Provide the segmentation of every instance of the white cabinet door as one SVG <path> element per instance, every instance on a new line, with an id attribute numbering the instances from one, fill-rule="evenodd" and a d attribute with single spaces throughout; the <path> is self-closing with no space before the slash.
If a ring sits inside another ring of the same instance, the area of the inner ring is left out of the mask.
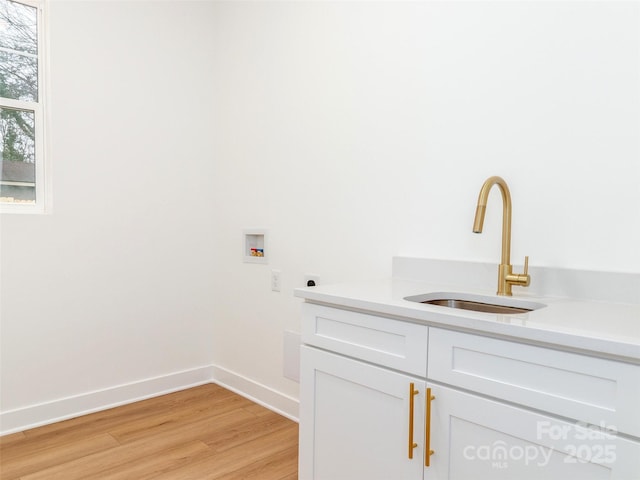
<path id="1" fill-rule="evenodd" d="M 536 346 L 432 327 L 429 331 L 428 366 L 428 379 L 566 418 L 574 418 L 597 425 L 601 424 L 636 437 L 640 437 L 640 416 L 637 412 L 640 404 L 640 365 L 631 364 Z"/>
<path id="2" fill-rule="evenodd" d="M 304 480 L 402 480 L 421 479 L 423 475 L 424 423 L 425 400 L 424 381 L 419 379 L 307 346 L 301 346 L 300 436 L 300 458 L 299 479 Z M 413 459 L 409 458 L 410 425 L 414 426 L 413 437 L 416 447 L 412 449 Z M 414 399 L 413 419 L 410 414 L 410 397 Z M 410 395 L 410 384 L 419 392 L 414 395 Z"/>
<path id="3" fill-rule="evenodd" d="M 584 480 L 607 479 L 630 480 L 640 478 L 640 444 L 595 427 L 587 428 L 583 425 L 563 421 L 531 411 L 437 385 L 429 385 L 435 398 L 431 404 L 431 449 L 435 452 L 431 457 L 431 466 L 425 468 L 425 479 L 440 480 L 514 480 L 556 480 L 577 479 Z"/>

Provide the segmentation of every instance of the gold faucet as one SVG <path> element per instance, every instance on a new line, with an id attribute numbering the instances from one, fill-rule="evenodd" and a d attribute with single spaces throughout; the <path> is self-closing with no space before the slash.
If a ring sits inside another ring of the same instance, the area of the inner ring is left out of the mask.
<path id="1" fill-rule="evenodd" d="M 520 274 L 516 274 L 512 273 L 512 266 L 510 262 L 511 226 L 511 199 L 509 189 L 505 181 L 500 176 L 492 176 L 485 181 L 480 191 L 474 222 L 473 233 L 482 233 L 483 225 L 488 197 L 490 191 L 494 184 L 499 186 L 502 196 L 503 204 L 502 241 L 502 248 L 501 261 L 498 272 L 498 295 L 508 296 L 512 296 L 512 285 L 527 286 L 530 284 L 530 277 L 528 273 L 528 256 L 525 256 L 524 273 Z"/>

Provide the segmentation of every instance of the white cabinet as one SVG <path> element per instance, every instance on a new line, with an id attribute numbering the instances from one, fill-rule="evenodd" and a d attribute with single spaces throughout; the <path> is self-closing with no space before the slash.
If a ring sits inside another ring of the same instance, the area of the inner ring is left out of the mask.
<path id="1" fill-rule="evenodd" d="M 428 378 L 433 380 L 554 414 L 562 417 L 579 419 L 584 422 L 623 431 L 627 434 L 640 438 L 640 417 L 637 413 L 640 403 L 640 366 L 626 363 L 482 336 L 437 328 L 429 328 Z"/>
<path id="2" fill-rule="evenodd" d="M 409 459 L 409 446 L 410 424 L 414 427 L 413 437 L 422 446 L 424 418 L 424 402 L 417 397 L 424 398 L 424 380 L 413 377 L 303 345 L 301 352 L 301 386 L 299 479 L 304 480 L 338 480 L 377 479 L 381 480 L 422 478 L 422 450 L 418 447 L 412 449 L 413 459 Z M 414 396 L 413 419 L 410 414 L 410 386 L 420 393 Z"/>
<path id="3" fill-rule="evenodd" d="M 422 478 L 424 428 L 427 326 L 397 321 L 391 319 L 311 304 L 303 304 L 303 316 L 301 358 L 299 479 L 304 480 L 377 480 Z M 410 435 L 416 445 L 409 454 Z"/>
<path id="4" fill-rule="evenodd" d="M 624 480 L 640 479 L 640 443 L 638 439 L 638 417 L 632 409 L 640 403 L 640 366 L 472 334 L 450 331 L 425 325 L 312 304 L 303 305 L 300 411 L 300 480 L 409 480 L 526 479 L 564 480 L 568 478 Z M 434 450 L 425 466 L 426 450 Z M 427 387 L 435 398 L 427 402 Z"/>
<path id="5" fill-rule="evenodd" d="M 446 480 L 564 480 L 569 479 L 592 480 L 634 480 L 640 477 L 640 444 L 595 428 L 587 428 L 574 422 L 562 420 L 523 408 L 488 399 L 443 386 L 431 385 L 435 398 L 432 402 L 431 429 L 431 448 L 434 452 L 431 458 L 431 466 L 425 469 L 425 479 Z"/>
<path id="6" fill-rule="evenodd" d="M 303 304 L 303 319 L 301 331 L 302 343 L 315 346 L 327 350 L 422 377 L 426 377 L 428 328 L 424 325 L 398 321 L 382 317 L 311 304 Z"/>

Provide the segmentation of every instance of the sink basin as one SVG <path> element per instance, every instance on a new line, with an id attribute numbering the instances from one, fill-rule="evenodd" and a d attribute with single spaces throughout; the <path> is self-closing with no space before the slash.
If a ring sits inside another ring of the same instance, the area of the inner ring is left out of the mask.
<path id="1" fill-rule="evenodd" d="M 438 299 L 425 301 L 421 303 L 443 306 L 453 308 L 490 313 L 503 314 L 510 314 L 525 313 L 531 311 L 531 309 L 493 304 L 489 304 L 478 302 L 446 298 L 448 299 Z"/>
<path id="2" fill-rule="evenodd" d="M 450 308 L 497 314 L 517 314 L 526 313 L 547 306 L 541 303 L 509 298 L 494 297 L 453 292 L 435 292 L 431 293 L 406 297 L 405 300 Z"/>

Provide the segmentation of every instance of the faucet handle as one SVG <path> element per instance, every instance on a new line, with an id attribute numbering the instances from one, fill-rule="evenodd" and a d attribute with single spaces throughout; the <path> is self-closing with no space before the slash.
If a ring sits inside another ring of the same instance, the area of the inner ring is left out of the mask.
<path id="1" fill-rule="evenodd" d="M 514 273 L 510 273 L 505 276 L 505 281 L 507 284 L 514 285 L 522 286 L 524 287 L 529 286 L 530 282 L 530 276 L 528 273 L 528 261 L 529 257 L 525 255 L 524 272 L 520 274 Z"/>
<path id="2" fill-rule="evenodd" d="M 515 283 L 514 284 L 522 286 L 528 286 L 530 283 L 530 276 L 528 273 L 528 267 L 529 257 L 525 255 L 524 269 L 524 273 L 515 275 L 516 279 Z"/>

